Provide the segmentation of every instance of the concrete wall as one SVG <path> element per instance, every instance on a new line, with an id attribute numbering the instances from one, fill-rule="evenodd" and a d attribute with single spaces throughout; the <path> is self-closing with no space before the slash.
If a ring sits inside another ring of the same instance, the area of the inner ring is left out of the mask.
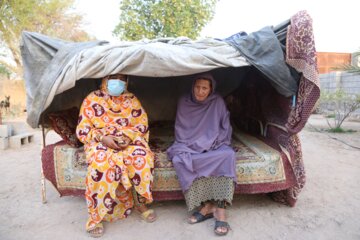
<path id="1" fill-rule="evenodd" d="M 353 94 L 360 94 L 360 75 L 359 75 L 348 73 L 337 71 L 339 72 L 333 72 L 326 74 L 320 74 L 320 82 L 321 90 L 324 91 L 333 92 L 337 90 L 335 89 L 341 89 L 348 93 Z"/>
<path id="2" fill-rule="evenodd" d="M 359 94 L 360 96 L 360 75 L 358 74 L 354 74 L 343 72 L 337 71 L 339 72 L 333 72 L 325 74 L 320 74 L 320 83 L 321 91 L 324 92 L 330 92 L 330 93 L 334 92 L 338 89 L 341 89 L 347 93 L 352 94 Z M 352 116 L 353 118 L 360 119 L 360 109 L 357 109 Z M 326 109 L 322 109 L 325 110 L 326 112 Z M 325 106 L 320 106 L 323 107 Z"/>

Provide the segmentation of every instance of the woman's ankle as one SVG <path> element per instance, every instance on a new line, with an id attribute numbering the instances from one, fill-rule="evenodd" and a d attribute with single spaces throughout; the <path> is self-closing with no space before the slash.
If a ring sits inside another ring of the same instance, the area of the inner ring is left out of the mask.
<path id="1" fill-rule="evenodd" d="M 226 221 L 226 210 L 225 208 L 221 208 L 217 207 L 214 214 L 215 214 L 215 218 L 219 221 Z"/>
<path id="2" fill-rule="evenodd" d="M 211 202 L 206 202 L 200 210 L 200 213 L 204 215 L 211 214 L 209 213 L 214 213 L 215 209 L 215 207 L 213 203 Z"/>

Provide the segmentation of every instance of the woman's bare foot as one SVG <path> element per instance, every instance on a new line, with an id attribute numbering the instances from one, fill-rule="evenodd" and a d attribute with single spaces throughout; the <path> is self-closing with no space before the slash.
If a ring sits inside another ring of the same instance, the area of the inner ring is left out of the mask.
<path id="1" fill-rule="evenodd" d="M 189 223 L 191 224 L 203 221 L 207 219 L 212 218 L 212 214 L 214 213 L 216 209 L 214 205 L 210 202 L 206 202 L 199 212 L 195 212 L 188 220 Z M 202 216 L 198 217 L 197 218 L 196 213 L 200 213 Z"/>
<path id="2" fill-rule="evenodd" d="M 90 236 L 94 238 L 98 238 L 102 236 L 103 236 L 104 232 L 104 228 L 102 223 L 99 223 L 95 228 L 87 231 Z"/>
<path id="3" fill-rule="evenodd" d="M 216 220 L 217 223 L 218 221 L 218 224 L 216 225 L 214 230 L 216 234 L 221 235 L 226 235 L 228 232 L 230 228 L 230 227 L 226 221 L 226 210 L 223 208 L 221 208 L 217 207 L 215 211 L 214 216 Z"/>
<path id="4" fill-rule="evenodd" d="M 142 219 L 150 223 L 150 222 L 154 222 L 157 218 L 156 214 L 155 214 L 154 210 L 150 209 L 149 210 L 145 204 L 141 204 L 141 205 L 135 207 L 137 211 L 141 214 Z"/>

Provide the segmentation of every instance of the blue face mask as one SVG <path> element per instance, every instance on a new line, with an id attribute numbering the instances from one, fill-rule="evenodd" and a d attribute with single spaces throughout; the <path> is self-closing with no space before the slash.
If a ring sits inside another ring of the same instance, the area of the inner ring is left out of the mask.
<path id="1" fill-rule="evenodd" d="M 107 83 L 107 88 L 109 95 L 114 96 L 119 96 L 124 92 L 126 83 L 125 82 L 118 79 L 109 79 Z"/>

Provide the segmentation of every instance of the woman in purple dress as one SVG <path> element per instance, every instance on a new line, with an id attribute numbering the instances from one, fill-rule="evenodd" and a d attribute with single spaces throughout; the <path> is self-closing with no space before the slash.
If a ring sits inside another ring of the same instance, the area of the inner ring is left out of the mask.
<path id="1" fill-rule="evenodd" d="M 197 208 L 200 210 L 194 212 L 188 220 L 190 224 L 198 223 L 211 218 L 215 217 L 215 228 L 214 230 L 217 235 L 226 235 L 231 227 L 226 221 L 225 209 L 227 205 L 231 204 L 234 191 L 234 183 L 236 179 L 235 166 L 235 154 L 233 150 L 230 146 L 232 130 L 230 123 L 228 110 L 223 99 L 219 94 L 215 93 L 216 83 L 211 74 L 207 73 L 203 73 L 195 76 L 191 93 L 180 98 L 178 103 L 176 120 L 175 125 L 175 142 L 167 151 L 169 157 L 172 161 L 177 173 L 185 198 L 189 211 Z"/>

